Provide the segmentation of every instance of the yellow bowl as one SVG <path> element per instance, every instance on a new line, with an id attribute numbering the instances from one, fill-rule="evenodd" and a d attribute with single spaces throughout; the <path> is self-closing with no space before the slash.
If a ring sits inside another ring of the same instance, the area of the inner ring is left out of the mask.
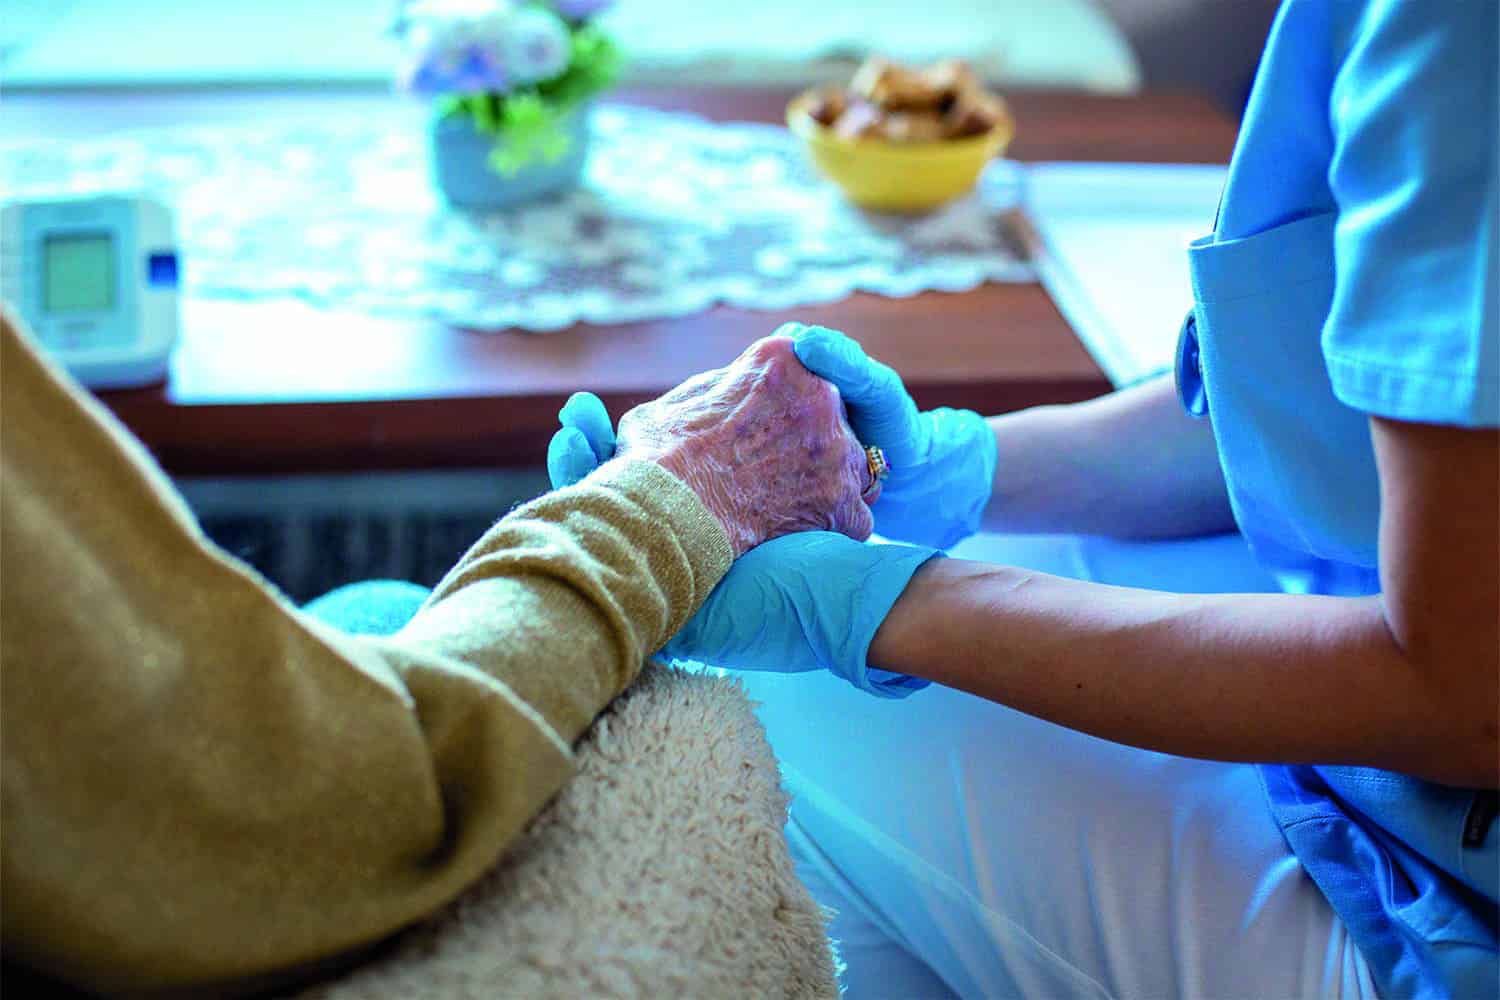
<path id="1" fill-rule="evenodd" d="M 970 191 L 986 164 L 1005 149 L 1014 132 L 1014 123 L 1007 115 L 987 133 L 953 140 L 901 144 L 880 139 L 852 139 L 840 136 L 807 113 L 812 94 L 803 94 L 788 104 L 787 121 L 790 130 L 804 141 L 817 168 L 836 183 L 851 201 L 865 208 L 886 212 L 916 212 L 932 209 Z"/>

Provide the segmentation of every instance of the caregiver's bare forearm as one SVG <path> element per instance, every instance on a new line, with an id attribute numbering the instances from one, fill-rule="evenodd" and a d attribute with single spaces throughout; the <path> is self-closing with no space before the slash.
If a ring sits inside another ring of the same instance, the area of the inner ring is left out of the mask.
<path id="1" fill-rule="evenodd" d="M 1280 595 L 1179 595 L 1081 582 L 1013 568 L 946 559 L 932 561 L 919 571 L 880 629 L 869 652 L 870 665 L 921 676 L 1109 740 L 1184 756 L 1237 761 L 1342 763 L 1380 766 L 1455 785 L 1494 786 L 1498 781 L 1492 743 L 1484 735 L 1484 710 L 1495 702 L 1494 654 L 1469 660 L 1462 681 L 1409 659 L 1391 636 L 1379 598 L 1338 598 Z"/>
<path id="2" fill-rule="evenodd" d="M 1019 532 L 1072 532 L 1143 538 L 1156 538 L 1215 533 L 1232 529 L 1233 522 L 1209 422 L 1190 419 L 1180 408 L 1171 379 L 1166 377 L 1087 402 L 1064 406 L 1039 407 L 989 419 L 997 440 L 998 460 L 993 494 L 983 522 L 987 530 Z"/>

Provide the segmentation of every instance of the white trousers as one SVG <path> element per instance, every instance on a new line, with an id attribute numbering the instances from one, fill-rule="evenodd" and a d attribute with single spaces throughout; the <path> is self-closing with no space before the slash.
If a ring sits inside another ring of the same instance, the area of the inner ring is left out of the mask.
<path id="1" fill-rule="evenodd" d="M 843 978 L 848 998 L 975 997 L 1283 998 L 1376 996 L 1369 974 L 1344 926 L 1290 853 L 1270 814 L 1255 767 L 1174 757 L 1102 741 L 935 684 L 901 702 L 874 698 L 827 674 L 742 674 L 776 750 L 793 800 L 788 835 L 800 872 L 820 902 L 838 912 L 830 931 L 847 966 Z M 953 554 L 1105 582 L 1181 591 L 1274 590 L 1236 536 L 1149 545 L 1065 537 L 980 536 Z"/>

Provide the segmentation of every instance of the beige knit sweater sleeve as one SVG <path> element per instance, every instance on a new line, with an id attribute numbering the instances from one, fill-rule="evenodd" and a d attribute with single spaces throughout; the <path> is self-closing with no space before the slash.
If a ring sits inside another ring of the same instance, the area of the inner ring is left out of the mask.
<path id="1" fill-rule="evenodd" d="M 613 462 L 580 485 L 536 500 L 500 520 L 455 567 L 405 631 L 389 639 L 354 639 L 311 620 L 244 567 L 206 541 L 165 477 L 105 410 L 50 367 L 7 321 L 0 358 L 0 699 L 3 769 L 0 773 L 0 924 L 5 958 L 91 989 L 119 992 L 245 989 L 371 943 L 434 910 L 478 877 L 569 777 L 572 742 L 704 599 L 732 560 L 722 529 L 686 486 L 654 465 Z"/>

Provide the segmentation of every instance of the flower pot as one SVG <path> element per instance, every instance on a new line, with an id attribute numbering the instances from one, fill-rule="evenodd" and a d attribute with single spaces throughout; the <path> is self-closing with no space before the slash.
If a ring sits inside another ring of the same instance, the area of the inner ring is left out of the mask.
<path id="1" fill-rule="evenodd" d="M 481 210 L 507 208 L 576 186 L 582 173 L 589 146 L 588 106 L 584 105 L 569 115 L 562 125 L 569 138 L 567 149 L 559 159 L 550 162 L 538 157 L 508 175 L 491 166 L 489 160 L 496 141 L 494 136 L 479 131 L 467 115 L 434 116 L 429 132 L 430 164 L 434 183 L 449 204 L 457 208 Z"/>

